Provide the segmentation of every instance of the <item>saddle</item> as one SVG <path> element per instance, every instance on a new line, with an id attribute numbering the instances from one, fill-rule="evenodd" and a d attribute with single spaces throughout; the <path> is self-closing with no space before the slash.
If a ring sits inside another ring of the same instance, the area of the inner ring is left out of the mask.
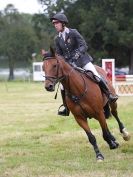
<path id="1" fill-rule="evenodd" d="M 99 78 L 95 75 L 94 75 L 92 71 L 88 70 L 85 70 L 79 67 L 75 67 L 75 70 L 79 71 L 79 72 L 84 74 L 86 77 L 90 79 L 97 84 L 99 84 L 100 78 Z M 104 91 L 100 88 L 101 90 L 104 101 L 104 105 L 103 109 L 104 109 L 105 118 L 108 119 L 111 115 L 109 106 L 108 101 L 108 100 L 107 96 Z"/>
<path id="2" fill-rule="evenodd" d="M 96 75 L 94 75 L 92 71 L 83 69 L 79 67 L 76 66 L 73 68 L 81 73 L 83 73 L 86 77 L 90 79 L 94 82 L 98 84 L 100 80 Z"/>

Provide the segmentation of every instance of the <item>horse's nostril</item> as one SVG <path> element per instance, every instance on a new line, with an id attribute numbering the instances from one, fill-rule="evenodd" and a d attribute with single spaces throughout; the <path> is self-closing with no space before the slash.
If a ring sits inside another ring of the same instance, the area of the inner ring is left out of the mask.
<path id="1" fill-rule="evenodd" d="M 50 85 L 46 86 L 45 87 L 46 90 L 49 91 L 54 91 L 54 87 L 51 83 Z"/>
<path id="2" fill-rule="evenodd" d="M 49 85 L 49 88 L 52 89 L 53 87 L 53 85 Z"/>

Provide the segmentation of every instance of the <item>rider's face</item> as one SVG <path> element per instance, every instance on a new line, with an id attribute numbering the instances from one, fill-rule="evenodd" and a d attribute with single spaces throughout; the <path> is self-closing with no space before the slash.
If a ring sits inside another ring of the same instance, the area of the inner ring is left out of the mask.
<path id="1" fill-rule="evenodd" d="M 55 28 L 57 31 L 58 32 L 62 32 L 63 30 L 63 26 L 61 22 L 60 21 L 56 21 L 54 22 L 53 23 L 53 24 Z"/>

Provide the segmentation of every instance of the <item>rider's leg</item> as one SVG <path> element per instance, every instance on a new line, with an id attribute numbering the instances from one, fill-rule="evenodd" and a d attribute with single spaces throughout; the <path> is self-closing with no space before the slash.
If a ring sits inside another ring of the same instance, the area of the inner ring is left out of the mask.
<path id="1" fill-rule="evenodd" d="M 63 105 L 60 106 L 58 111 L 58 115 L 65 116 L 69 116 L 70 111 L 69 110 L 66 103 L 65 96 L 65 90 L 61 84 L 61 94 L 63 102 Z M 63 106 L 64 106 L 64 109 L 62 110 L 59 109 Z"/>
<path id="2" fill-rule="evenodd" d="M 92 71 L 92 72 L 98 79 L 97 80 L 99 84 L 100 89 L 106 94 L 109 99 L 110 102 L 115 102 L 118 98 L 118 96 L 117 95 L 113 96 L 109 89 L 107 84 L 105 80 L 99 75 L 94 66 L 91 62 L 87 63 L 83 68 L 83 69 Z"/>

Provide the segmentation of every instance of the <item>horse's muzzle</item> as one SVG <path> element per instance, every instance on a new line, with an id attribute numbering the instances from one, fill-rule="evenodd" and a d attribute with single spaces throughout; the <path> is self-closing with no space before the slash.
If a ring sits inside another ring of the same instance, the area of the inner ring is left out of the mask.
<path id="1" fill-rule="evenodd" d="M 51 92 L 55 91 L 55 86 L 52 84 L 50 84 L 46 86 L 45 87 L 46 90 Z"/>

